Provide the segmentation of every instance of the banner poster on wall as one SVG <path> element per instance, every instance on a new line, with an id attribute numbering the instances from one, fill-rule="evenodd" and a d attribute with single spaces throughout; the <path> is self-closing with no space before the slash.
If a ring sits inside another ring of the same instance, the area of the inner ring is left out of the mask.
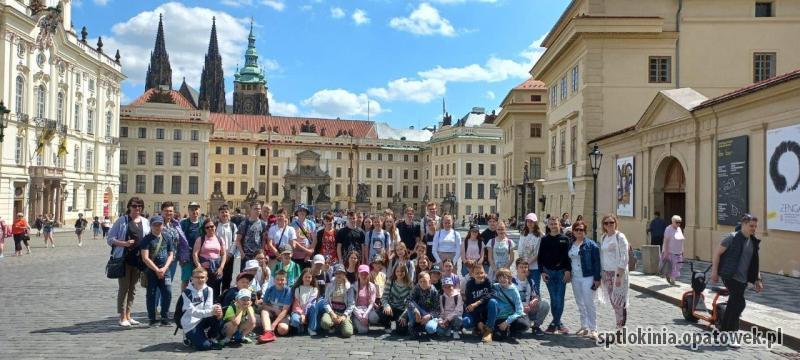
<path id="1" fill-rule="evenodd" d="M 717 142 L 717 166 L 716 173 L 717 181 L 716 185 L 717 191 L 717 224 L 735 226 L 743 215 L 749 211 L 748 173 L 749 169 L 748 162 L 748 136 L 745 135 L 727 139 L 722 139 Z"/>
<path id="2" fill-rule="evenodd" d="M 800 232 L 800 124 L 781 128 L 767 130 L 766 156 L 767 170 L 766 175 L 767 209 L 767 229 L 773 229 Z"/>
<path id="3" fill-rule="evenodd" d="M 617 208 L 616 212 L 618 216 L 626 216 L 630 217 L 634 216 L 634 157 L 630 156 L 631 157 L 618 158 L 616 163 L 617 167 L 616 174 Z"/>

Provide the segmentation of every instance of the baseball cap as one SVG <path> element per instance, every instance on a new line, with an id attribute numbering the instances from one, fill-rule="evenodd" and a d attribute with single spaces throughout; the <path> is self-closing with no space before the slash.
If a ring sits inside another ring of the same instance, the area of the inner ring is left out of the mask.
<path id="1" fill-rule="evenodd" d="M 431 269 L 430 272 L 441 272 L 441 268 L 439 264 L 434 264 Z"/>
<path id="2" fill-rule="evenodd" d="M 198 208 L 200 207 L 198 203 L 193 201 L 188 203 L 188 208 Z"/>
<path id="3" fill-rule="evenodd" d="M 472 230 L 478 231 L 480 230 L 478 226 L 476 225 L 471 225 L 469 229 L 469 231 L 474 231 Z"/>
<path id="4" fill-rule="evenodd" d="M 324 255 L 318 254 L 313 257 L 313 264 L 324 264 L 325 262 L 325 257 L 323 256 Z"/>
<path id="5" fill-rule="evenodd" d="M 364 264 L 363 264 L 358 267 L 358 273 L 362 273 L 364 272 L 369 273 L 370 269 L 368 265 Z"/>
<path id="6" fill-rule="evenodd" d="M 252 295 L 252 292 L 248 289 L 240 289 L 237 293 L 236 298 L 237 300 L 244 299 L 251 299 Z"/>
<path id="7" fill-rule="evenodd" d="M 291 254 L 293 251 L 291 246 L 287 244 L 281 247 L 281 254 L 287 254 L 285 253 Z"/>
<path id="8" fill-rule="evenodd" d="M 345 273 L 346 273 L 346 271 L 344 265 L 340 264 L 336 264 L 333 268 L 333 273 L 335 274 L 340 272 Z"/>
<path id="9" fill-rule="evenodd" d="M 537 215 L 534 213 L 528 213 L 525 218 L 526 220 L 530 220 L 534 222 L 537 222 L 538 220 Z"/>
<path id="10" fill-rule="evenodd" d="M 259 267 L 259 265 L 258 260 L 249 260 L 245 263 L 245 267 L 243 271 L 253 270 L 254 269 L 258 269 Z"/>
<path id="11" fill-rule="evenodd" d="M 454 284 L 454 283 L 451 277 L 446 277 L 442 279 L 442 286 L 449 285 L 453 286 Z"/>
<path id="12" fill-rule="evenodd" d="M 236 279 L 237 281 L 243 278 L 247 278 L 251 281 L 253 280 L 254 276 L 255 275 L 243 272 L 238 274 Z"/>
<path id="13" fill-rule="evenodd" d="M 310 212 L 308 208 L 305 204 L 299 204 L 297 208 L 294 213 L 296 215 L 301 211 L 305 211 L 306 215 L 310 214 Z"/>
<path id="14" fill-rule="evenodd" d="M 159 215 L 155 215 L 150 218 L 150 224 L 163 224 L 164 222 L 164 221 L 163 217 Z"/>

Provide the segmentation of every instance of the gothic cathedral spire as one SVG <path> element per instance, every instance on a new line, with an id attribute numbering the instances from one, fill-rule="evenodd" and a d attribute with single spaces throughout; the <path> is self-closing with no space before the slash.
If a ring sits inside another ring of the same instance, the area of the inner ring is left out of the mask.
<path id="1" fill-rule="evenodd" d="M 266 115 L 270 115 L 265 75 L 258 62 L 258 54 L 255 45 L 256 38 L 253 32 L 253 24 L 251 18 L 250 31 L 248 38 L 248 45 L 245 55 L 245 66 L 237 70 L 234 76 L 234 84 L 233 111 L 237 114 Z"/>
<path id="2" fill-rule="evenodd" d="M 146 80 L 145 91 L 152 88 L 157 88 L 162 85 L 164 85 L 171 89 L 172 85 L 171 79 L 172 73 L 168 55 L 165 44 L 163 26 L 163 19 L 162 15 L 159 15 L 159 23 L 154 48 L 151 54 L 150 62 L 147 73 Z"/>
<path id="3" fill-rule="evenodd" d="M 198 104 L 200 108 L 209 110 L 214 113 L 224 113 L 226 109 L 224 78 L 221 56 L 219 52 L 216 29 L 215 18 L 212 18 L 212 27 L 208 51 L 205 57 L 205 63 L 201 77 Z"/>

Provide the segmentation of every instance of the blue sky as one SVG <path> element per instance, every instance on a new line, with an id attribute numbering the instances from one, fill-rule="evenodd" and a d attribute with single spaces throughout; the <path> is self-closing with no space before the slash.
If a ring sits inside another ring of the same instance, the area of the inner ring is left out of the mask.
<path id="1" fill-rule="evenodd" d="M 141 94 L 150 52 L 153 46 L 159 12 L 164 14 L 166 42 L 173 70 L 173 87 L 178 88 L 183 77 L 197 88 L 209 37 L 212 15 L 216 17 L 228 93 L 232 92 L 232 76 L 238 63 L 243 63 L 250 17 L 254 19 L 260 60 L 266 69 L 272 114 L 366 119 L 368 106 L 371 120 L 389 122 L 394 128 L 431 125 L 441 117 L 442 98 L 446 98 L 447 110 L 456 116 L 462 116 L 474 106 L 496 109 L 508 90 L 524 80 L 532 64 L 544 50 L 537 46 L 568 4 L 567 0 L 277 0 L 160 1 L 77 0 L 73 10 L 73 24 L 77 30 L 86 25 L 93 43 L 102 34 L 107 51 L 121 50 L 124 74 L 129 78 L 123 84 L 124 104 Z"/>

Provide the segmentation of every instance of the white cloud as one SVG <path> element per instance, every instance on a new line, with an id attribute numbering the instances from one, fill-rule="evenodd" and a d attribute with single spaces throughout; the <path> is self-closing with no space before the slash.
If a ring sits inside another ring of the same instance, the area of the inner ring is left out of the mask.
<path id="1" fill-rule="evenodd" d="M 308 4 L 304 4 L 306 5 L 302 5 L 300 8 L 301 11 L 309 11 L 313 10 L 313 6 Z"/>
<path id="2" fill-rule="evenodd" d="M 406 31 L 418 35 L 430 35 L 455 36 L 456 32 L 454 28 L 446 18 L 441 17 L 437 9 L 427 3 L 423 2 L 415 9 L 411 13 L 408 17 L 395 17 L 390 20 L 389 26 L 400 31 Z"/>
<path id="3" fill-rule="evenodd" d="M 490 100 L 494 100 L 496 97 L 495 93 L 492 91 L 487 91 L 486 96 L 486 98 Z"/>
<path id="4" fill-rule="evenodd" d="M 103 6 L 104 6 L 108 4 L 110 0 L 93 0 L 93 1 L 96 5 Z"/>
<path id="5" fill-rule="evenodd" d="M 388 123 L 382 122 L 376 122 L 376 129 L 378 133 L 378 137 L 381 139 L 392 139 L 399 140 L 404 137 L 410 141 L 428 141 L 432 136 L 432 132 L 427 130 L 408 129 L 392 128 Z"/>
<path id="6" fill-rule="evenodd" d="M 446 90 L 445 81 L 437 79 L 411 80 L 404 78 L 400 78 L 389 82 L 385 88 L 372 88 L 367 91 L 369 95 L 389 101 L 401 100 L 422 103 L 427 103 L 434 99 L 439 98 L 444 95 Z"/>
<path id="7" fill-rule="evenodd" d="M 301 102 L 302 105 L 308 107 L 312 116 L 331 117 L 341 117 L 366 116 L 369 108 L 369 113 L 373 116 L 385 112 L 377 101 L 369 99 L 366 94 L 355 94 L 343 89 L 323 89 L 315 93 L 310 97 Z"/>
<path id="8" fill-rule="evenodd" d="M 220 2 L 224 5 L 232 6 L 235 7 L 248 6 L 252 5 L 252 0 L 221 0 Z"/>
<path id="9" fill-rule="evenodd" d="M 346 15 L 344 10 L 342 8 L 338 7 L 335 7 L 330 9 L 331 15 L 331 17 L 336 18 L 336 19 L 344 17 Z"/>
<path id="10" fill-rule="evenodd" d="M 274 9 L 275 10 L 279 11 L 283 11 L 285 8 L 285 4 L 283 0 L 260 0 L 261 4 L 265 5 Z"/>
<path id="11" fill-rule="evenodd" d="M 113 25 L 110 36 L 104 35 L 105 48 L 111 53 L 119 48 L 122 57 L 123 71 L 131 84 L 142 84 L 145 78 L 156 33 L 160 13 L 164 14 L 165 39 L 173 74 L 173 86 L 176 90 L 185 76 L 190 86 L 198 88 L 205 54 L 207 52 L 212 16 L 216 17 L 218 41 L 225 75 L 229 77 L 233 75 L 237 63 L 242 64 L 247 39 L 249 19 L 238 19 L 225 12 L 198 7 L 189 7 L 176 1 L 161 5 L 151 11 L 142 12 L 123 22 Z M 275 70 L 279 65 L 273 60 L 260 58 L 267 70 Z M 185 34 L 196 34 L 196 36 L 182 36 Z"/>
<path id="12" fill-rule="evenodd" d="M 294 104 L 286 102 L 280 102 L 276 100 L 271 92 L 268 92 L 267 94 L 269 102 L 270 114 L 278 116 L 296 116 L 300 113 L 298 107 Z"/>
<path id="13" fill-rule="evenodd" d="M 371 20 L 367 15 L 366 11 L 365 11 L 361 9 L 357 9 L 352 13 L 352 18 L 355 24 L 357 25 L 361 25 L 368 24 Z"/>

